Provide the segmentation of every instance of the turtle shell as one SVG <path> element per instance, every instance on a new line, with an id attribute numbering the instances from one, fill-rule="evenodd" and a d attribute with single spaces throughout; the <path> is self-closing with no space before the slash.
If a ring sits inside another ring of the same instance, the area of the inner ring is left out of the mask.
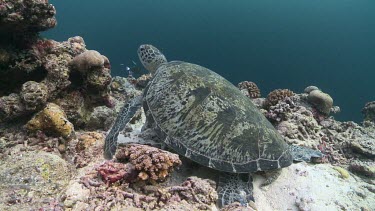
<path id="1" fill-rule="evenodd" d="M 165 143 L 179 154 L 205 166 L 225 172 L 244 173 L 269 170 L 289 166 L 293 161 L 287 145 L 281 136 L 271 124 L 247 97 L 231 83 L 213 71 L 198 65 L 185 62 L 173 61 L 159 67 L 153 79 L 149 84 L 144 93 L 144 106 L 149 121 L 155 122 L 156 132 Z"/>

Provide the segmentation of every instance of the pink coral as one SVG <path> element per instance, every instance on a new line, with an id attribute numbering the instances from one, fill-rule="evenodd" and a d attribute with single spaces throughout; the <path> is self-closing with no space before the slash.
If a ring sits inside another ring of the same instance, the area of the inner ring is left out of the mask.
<path id="1" fill-rule="evenodd" d="M 128 164 L 118 163 L 111 161 L 107 161 L 101 165 L 96 169 L 103 179 L 105 181 L 109 184 L 114 183 L 120 180 L 124 180 L 125 182 L 129 182 L 134 181 L 137 177 L 137 175 L 133 165 L 132 164 Z"/>

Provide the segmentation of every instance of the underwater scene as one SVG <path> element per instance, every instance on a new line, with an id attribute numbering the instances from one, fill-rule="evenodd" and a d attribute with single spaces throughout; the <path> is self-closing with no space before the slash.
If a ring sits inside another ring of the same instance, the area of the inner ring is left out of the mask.
<path id="1" fill-rule="evenodd" d="M 0 0 L 0 210 L 76 211 L 87 210 L 162 210 L 281 211 L 286 210 L 299 211 L 346 210 L 375 211 L 375 2 L 346 0 L 318 1 L 298 0 L 279 1 L 271 0 L 254 1 L 196 0 L 146 0 L 142 1 L 120 0 L 103 1 L 91 0 Z"/>

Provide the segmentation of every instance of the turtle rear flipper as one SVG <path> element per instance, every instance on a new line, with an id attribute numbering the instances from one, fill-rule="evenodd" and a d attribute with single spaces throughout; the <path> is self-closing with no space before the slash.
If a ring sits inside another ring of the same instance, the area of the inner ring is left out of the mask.
<path id="1" fill-rule="evenodd" d="M 299 162 L 301 161 L 310 162 L 313 160 L 311 159 L 321 158 L 325 155 L 324 154 L 317 150 L 314 150 L 306 147 L 294 145 L 289 145 L 290 150 L 293 160 Z"/>
<path id="2" fill-rule="evenodd" d="M 129 102 L 124 105 L 121 109 L 115 121 L 115 122 L 110 131 L 106 137 L 104 147 L 104 155 L 105 159 L 112 159 L 112 158 L 116 151 L 117 147 L 117 141 L 120 130 L 121 132 L 125 127 L 126 125 L 133 117 L 140 108 L 142 104 L 142 96 L 136 96 Z"/>
<path id="3" fill-rule="evenodd" d="M 250 201 L 254 201 L 253 194 L 253 186 L 252 182 L 253 180 L 250 174 L 238 174 L 232 173 L 220 172 L 219 182 L 218 187 L 218 206 L 221 207 L 235 202 L 239 202 L 243 206 L 247 206 Z M 246 181 L 243 180 L 242 176 L 246 176 Z"/>

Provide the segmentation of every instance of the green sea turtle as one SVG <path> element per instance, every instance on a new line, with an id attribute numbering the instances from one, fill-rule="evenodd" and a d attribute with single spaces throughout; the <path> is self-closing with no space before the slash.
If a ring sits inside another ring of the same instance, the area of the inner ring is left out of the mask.
<path id="1" fill-rule="evenodd" d="M 138 50 L 138 55 L 144 67 L 152 73 L 153 77 L 145 89 L 143 96 L 136 97 L 122 108 L 114 124 L 106 138 L 105 143 L 104 156 L 110 160 L 116 151 L 118 134 L 130 120 L 143 103 L 147 119 L 145 125 L 153 128 L 160 139 L 169 147 L 179 154 L 200 164 L 216 170 L 220 173 L 220 179 L 218 185 L 219 207 L 236 201 L 245 205 L 250 200 L 254 200 L 252 196 L 252 181 L 250 173 L 260 171 L 270 171 L 292 165 L 293 159 L 300 160 L 308 160 L 312 157 L 318 157 L 322 155 L 313 150 L 287 145 L 281 136 L 250 100 L 240 90 L 218 74 L 206 68 L 195 64 L 179 61 L 167 62 L 166 58 L 158 49 L 151 45 L 141 45 Z M 243 179 L 242 175 L 248 175 L 247 181 Z"/>

